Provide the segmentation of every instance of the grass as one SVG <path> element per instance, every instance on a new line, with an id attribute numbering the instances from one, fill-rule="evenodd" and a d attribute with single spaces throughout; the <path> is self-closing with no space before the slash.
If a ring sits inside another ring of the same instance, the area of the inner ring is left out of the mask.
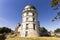
<path id="1" fill-rule="evenodd" d="M 25 37 L 27 38 L 21 37 L 19 37 L 15 36 L 17 37 L 7 38 L 4 40 L 60 40 L 60 38 L 56 37 L 41 37 L 33 38 L 29 38 Z"/>

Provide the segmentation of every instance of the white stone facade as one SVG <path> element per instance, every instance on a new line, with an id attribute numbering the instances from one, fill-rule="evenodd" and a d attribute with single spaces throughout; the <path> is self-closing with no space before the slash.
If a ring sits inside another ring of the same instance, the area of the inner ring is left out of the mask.
<path id="1" fill-rule="evenodd" d="M 40 35 L 40 27 L 38 19 L 38 14 L 34 6 L 30 5 L 27 5 L 24 9 L 22 13 L 22 21 L 21 25 L 18 30 L 18 32 L 20 32 L 21 37 L 39 37 Z"/>

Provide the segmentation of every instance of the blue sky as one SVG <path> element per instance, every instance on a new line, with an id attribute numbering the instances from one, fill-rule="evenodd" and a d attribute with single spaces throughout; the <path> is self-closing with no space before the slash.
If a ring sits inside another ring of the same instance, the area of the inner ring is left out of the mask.
<path id="1" fill-rule="evenodd" d="M 31 4 L 34 6 L 35 6 L 36 10 L 37 8 L 38 15 L 38 19 L 40 22 L 40 26 L 43 27 L 44 27 L 49 30 L 55 30 L 56 28 L 60 28 L 60 21 L 58 20 L 54 22 L 51 21 L 53 17 L 54 17 L 58 14 L 55 14 L 60 10 L 52 10 L 51 5 L 50 4 L 51 0 L 0 0 L 0 27 L 1 27 L 5 26 L 10 28 L 14 30 L 16 26 L 17 23 L 21 23 L 22 19 L 22 11 L 26 5 Z"/>

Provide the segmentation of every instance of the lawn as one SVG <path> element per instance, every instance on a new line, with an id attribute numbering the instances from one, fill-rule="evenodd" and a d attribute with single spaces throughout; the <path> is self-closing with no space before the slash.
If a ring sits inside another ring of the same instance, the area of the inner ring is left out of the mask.
<path id="1" fill-rule="evenodd" d="M 11 37 L 13 38 L 8 38 L 4 40 L 60 40 L 60 38 L 58 37 L 41 37 L 33 38 L 29 38 L 17 37 Z"/>

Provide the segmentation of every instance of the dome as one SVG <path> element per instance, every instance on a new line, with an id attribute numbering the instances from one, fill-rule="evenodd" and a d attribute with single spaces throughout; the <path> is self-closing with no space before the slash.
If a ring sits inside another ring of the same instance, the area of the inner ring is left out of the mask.
<path id="1" fill-rule="evenodd" d="M 37 9 L 32 5 L 27 5 L 25 8 L 25 9 L 30 8 Z"/>

